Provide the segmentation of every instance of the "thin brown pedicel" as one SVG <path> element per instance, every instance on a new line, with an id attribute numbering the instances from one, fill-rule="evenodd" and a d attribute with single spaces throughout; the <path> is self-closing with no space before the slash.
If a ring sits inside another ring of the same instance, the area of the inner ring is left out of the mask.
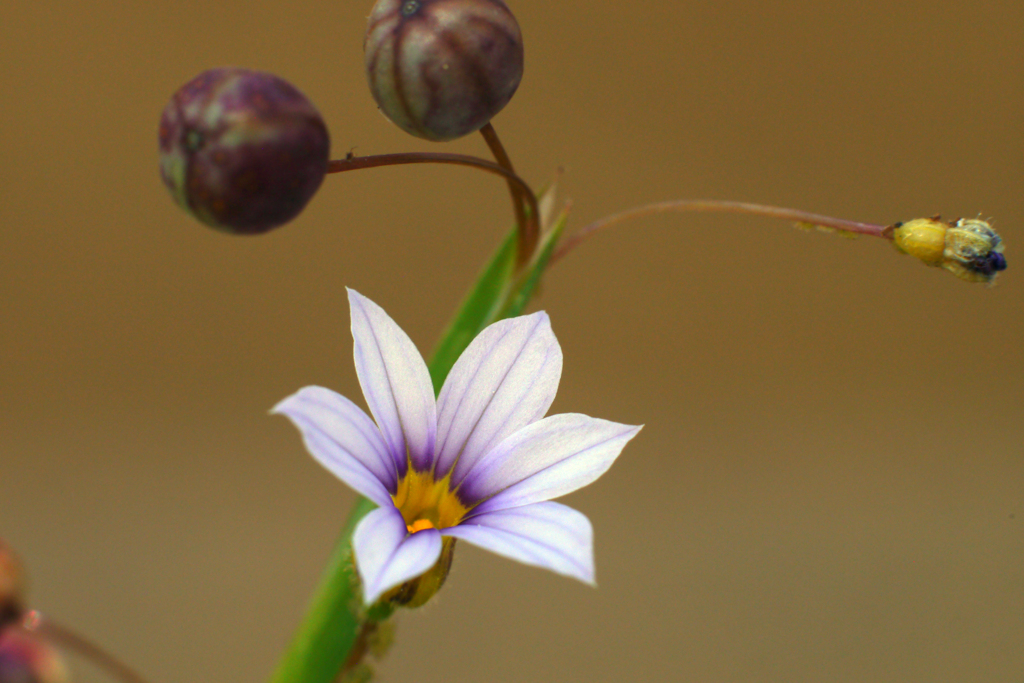
<path id="1" fill-rule="evenodd" d="M 555 263 L 596 232 L 627 220 L 660 213 L 679 212 L 713 212 L 745 214 L 785 220 L 800 224 L 835 229 L 843 232 L 881 237 L 891 240 L 892 236 L 885 226 L 845 220 L 794 209 L 734 201 L 694 199 L 668 201 L 637 207 L 604 217 L 587 225 L 567 239 L 553 254 L 550 263 Z"/>

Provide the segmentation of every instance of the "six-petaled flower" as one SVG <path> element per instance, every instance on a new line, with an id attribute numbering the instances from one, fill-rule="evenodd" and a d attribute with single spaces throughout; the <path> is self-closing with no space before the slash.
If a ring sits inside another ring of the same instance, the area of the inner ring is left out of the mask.
<path id="1" fill-rule="evenodd" d="M 551 500 L 592 483 L 605 472 L 640 428 L 575 414 L 545 415 L 555 396 L 562 369 L 562 352 L 544 312 L 496 322 L 479 334 L 455 363 L 436 400 L 427 367 L 410 339 L 378 305 L 349 289 L 356 372 L 373 419 L 348 399 L 323 387 L 306 387 L 273 408 L 293 420 L 313 457 L 352 488 L 379 506 L 359 523 L 353 535 L 353 548 L 366 604 L 434 567 L 456 538 L 504 556 L 592 583 L 594 579 L 592 528 L 584 514 Z"/>

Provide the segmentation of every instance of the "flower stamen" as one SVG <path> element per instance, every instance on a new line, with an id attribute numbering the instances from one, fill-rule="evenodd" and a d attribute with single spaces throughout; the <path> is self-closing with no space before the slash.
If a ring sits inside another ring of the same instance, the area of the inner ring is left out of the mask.
<path id="1" fill-rule="evenodd" d="M 410 534 L 412 534 L 422 530 L 431 529 L 435 528 L 433 523 L 428 519 L 419 519 L 411 524 L 407 524 L 407 529 Z"/>
<path id="2" fill-rule="evenodd" d="M 391 497 L 395 506 L 402 515 L 410 534 L 427 529 L 442 529 L 457 526 L 469 511 L 469 506 L 465 505 L 450 486 L 450 475 L 436 481 L 432 472 L 423 472 L 415 470 L 410 462 L 405 475 L 399 482 L 396 491 Z"/>

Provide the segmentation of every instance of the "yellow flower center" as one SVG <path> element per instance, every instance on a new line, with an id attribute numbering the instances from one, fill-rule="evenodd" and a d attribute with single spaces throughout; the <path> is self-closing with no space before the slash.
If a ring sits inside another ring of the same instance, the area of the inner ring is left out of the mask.
<path id="1" fill-rule="evenodd" d="M 469 509 L 450 488 L 450 475 L 436 481 L 431 472 L 418 472 L 410 464 L 405 475 L 399 482 L 396 493 L 392 496 L 395 506 L 401 512 L 410 534 L 426 529 L 443 529 L 458 525 Z"/>

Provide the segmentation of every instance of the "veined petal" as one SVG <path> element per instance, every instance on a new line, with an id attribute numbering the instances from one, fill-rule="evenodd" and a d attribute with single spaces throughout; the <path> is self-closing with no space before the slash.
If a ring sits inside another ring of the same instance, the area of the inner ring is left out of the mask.
<path id="1" fill-rule="evenodd" d="M 372 511 L 363 518 L 356 527 L 352 540 L 356 564 L 363 585 L 364 601 L 368 606 L 376 601 L 383 593 L 429 570 L 439 559 L 442 546 L 441 535 L 435 528 L 408 534 L 406 524 L 399 511 L 389 504 Z"/>
<path id="2" fill-rule="evenodd" d="M 547 500 L 569 493 L 593 482 L 609 468 L 626 444 L 642 427 L 625 425 L 577 414 L 563 414 L 545 418 L 522 429 L 503 441 L 479 461 L 462 482 L 459 493 L 463 500 L 469 502 L 485 500 L 472 511 L 477 514 L 516 507 Z"/>
<path id="3" fill-rule="evenodd" d="M 353 290 L 349 289 L 349 296 L 356 371 L 367 403 L 394 458 L 400 475 L 405 472 L 407 453 L 417 470 L 427 470 L 432 466 L 436 433 L 436 406 L 430 377 L 423 359 L 410 339 L 382 308 Z"/>
<path id="4" fill-rule="evenodd" d="M 352 488 L 379 505 L 392 505 L 390 493 L 396 489 L 397 484 L 395 464 L 376 426 L 365 413 L 346 398 L 327 389 L 311 385 L 278 403 L 270 412 L 287 416 L 299 430 L 308 450 L 317 461 Z"/>
<path id="5" fill-rule="evenodd" d="M 589 519 L 580 512 L 559 503 L 543 502 L 505 510 L 480 514 L 465 521 L 458 526 L 442 530 L 442 535 L 456 537 L 495 553 L 523 563 L 548 569 L 593 585 L 594 580 L 593 533 Z"/>
<path id="6" fill-rule="evenodd" d="M 439 395 L 436 472 L 442 477 L 454 466 L 452 483 L 457 484 L 479 459 L 510 434 L 544 416 L 554 399 L 562 369 L 562 353 L 546 313 L 538 313 L 493 323 L 476 337 L 454 365 Z"/>
<path id="7" fill-rule="evenodd" d="M 271 412 L 285 415 L 299 425 L 298 419 L 316 429 L 367 468 L 385 487 L 389 492 L 395 492 L 397 484 L 397 472 L 395 463 L 376 424 L 364 411 L 347 398 L 329 389 L 316 386 L 309 386 L 280 402 Z M 330 470 L 331 464 L 321 461 Z"/>

